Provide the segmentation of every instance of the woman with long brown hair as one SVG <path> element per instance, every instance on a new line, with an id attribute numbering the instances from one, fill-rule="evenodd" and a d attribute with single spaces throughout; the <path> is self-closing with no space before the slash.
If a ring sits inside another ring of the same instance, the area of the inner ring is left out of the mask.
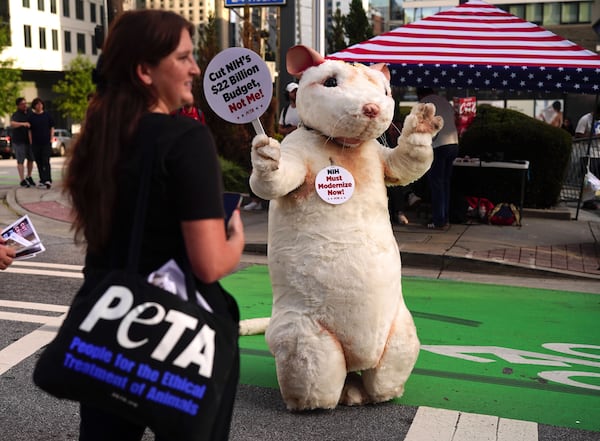
<path id="1" fill-rule="evenodd" d="M 87 284 L 108 268 L 124 268 L 140 182 L 142 158 L 150 148 L 155 148 L 148 204 L 141 247 L 139 273 L 147 275 L 171 259 L 187 259 L 195 276 L 198 290 L 217 314 L 229 315 L 233 321 L 239 319 L 236 303 L 219 288 L 218 280 L 233 270 L 239 262 L 244 244 L 244 231 L 239 212 L 235 211 L 225 230 L 222 179 L 214 143 L 207 127 L 189 118 L 169 115 L 173 110 L 193 101 L 192 81 L 201 73 L 193 56 L 193 25 L 177 14 L 156 9 L 124 12 L 113 22 L 102 50 L 102 60 L 96 71 L 97 91 L 91 99 L 81 134 L 75 143 L 66 169 L 65 188 L 73 203 L 75 238 L 87 246 L 84 274 Z M 81 415 L 80 440 L 140 440 L 146 428 L 114 415 L 83 405 Z M 239 369 L 234 366 L 229 397 L 222 403 L 211 439 L 227 439 Z"/>

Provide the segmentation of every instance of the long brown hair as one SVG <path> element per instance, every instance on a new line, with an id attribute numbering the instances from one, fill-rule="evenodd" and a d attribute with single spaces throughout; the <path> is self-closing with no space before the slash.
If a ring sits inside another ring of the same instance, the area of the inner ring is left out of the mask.
<path id="1" fill-rule="evenodd" d="M 87 241 L 88 250 L 98 251 L 107 243 L 110 234 L 113 211 L 117 194 L 117 168 L 124 151 L 129 147 L 141 116 L 158 102 L 153 89 L 143 84 L 135 70 L 140 63 L 155 66 L 178 47 L 182 30 L 187 30 L 193 36 L 194 26 L 182 17 L 169 11 L 153 10 L 136 10 L 122 13 L 111 25 L 95 72 L 96 92 L 90 100 L 82 130 L 72 148 L 65 170 L 64 187 L 72 202 L 74 218 L 73 228 L 76 242 Z"/>

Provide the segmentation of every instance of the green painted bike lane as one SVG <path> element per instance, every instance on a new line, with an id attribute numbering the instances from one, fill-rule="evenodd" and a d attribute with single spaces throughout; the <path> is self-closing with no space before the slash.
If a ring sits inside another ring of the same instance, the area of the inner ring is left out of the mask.
<path id="1" fill-rule="evenodd" d="M 600 431 L 600 295 L 582 293 L 404 277 L 403 282 L 404 298 L 414 317 L 422 347 L 416 366 L 407 384 L 405 394 L 397 403 L 413 406 L 427 406 L 517 419 L 564 427 Z M 252 266 L 225 278 L 222 285 L 238 300 L 242 319 L 271 316 L 271 290 L 267 267 Z M 274 359 L 269 352 L 263 335 L 241 337 L 240 343 L 242 358 L 241 383 L 277 389 Z"/>

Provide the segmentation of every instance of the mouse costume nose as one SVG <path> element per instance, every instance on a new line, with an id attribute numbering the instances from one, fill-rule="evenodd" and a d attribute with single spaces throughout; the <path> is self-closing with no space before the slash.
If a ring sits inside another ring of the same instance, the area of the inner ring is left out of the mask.
<path id="1" fill-rule="evenodd" d="M 380 111 L 379 106 L 375 104 L 369 103 L 370 104 L 365 104 L 363 107 L 363 114 L 369 118 L 374 119 L 372 118 L 376 118 L 379 115 Z"/>

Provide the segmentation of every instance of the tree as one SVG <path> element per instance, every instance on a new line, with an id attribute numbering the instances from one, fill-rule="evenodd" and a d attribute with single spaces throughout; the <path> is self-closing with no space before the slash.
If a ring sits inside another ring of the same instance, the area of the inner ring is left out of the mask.
<path id="1" fill-rule="evenodd" d="M 345 34 L 349 41 L 349 45 L 356 44 L 373 37 L 373 30 L 371 25 L 370 25 L 361 0 L 352 0 L 349 12 L 345 19 L 344 26 Z"/>
<path id="2" fill-rule="evenodd" d="M 344 33 L 345 18 L 342 14 L 340 9 L 337 8 L 332 18 L 331 32 L 329 32 L 327 38 L 328 48 L 328 52 L 331 54 L 339 51 L 347 47 L 347 45 Z"/>
<path id="3" fill-rule="evenodd" d="M 21 93 L 21 88 L 20 84 L 21 78 L 21 69 L 14 69 L 14 59 L 6 59 L 4 60 L 0 60 L 0 115 L 2 115 L 13 112 L 15 108 L 15 100 Z M 0 25 L 0 53 L 2 53 L 5 48 L 10 45 L 10 31 L 8 25 Z"/>
<path id="4" fill-rule="evenodd" d="M 81 55 L 79 55 L 70 62 L 66 71 L 64 80 L 60 80 L 51 88 L 58 96 L 56 100 L 58 109 L 64 117 L 69 117 L 76 122 L 80 122 L 84 119 L 88 104 L 88 94 L 94 91 L 95 87 L 92 81 L 92 72 L 94 65 L 89 59 Z"/>

